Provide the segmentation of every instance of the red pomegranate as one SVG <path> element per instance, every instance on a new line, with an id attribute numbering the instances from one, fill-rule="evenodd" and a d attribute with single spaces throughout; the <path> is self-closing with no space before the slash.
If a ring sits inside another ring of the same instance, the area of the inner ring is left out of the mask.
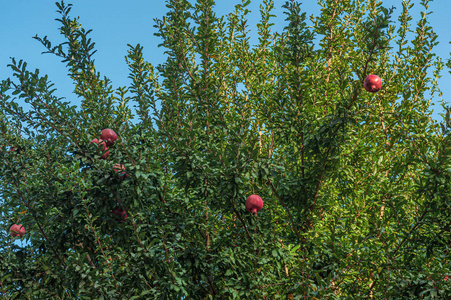
<path id="1" fill-rule="evenodd" d="M 246 200 L 245 204 L 246 210 L 254 214 L 258 214 L 256 213 L 261 210 L 263 206 L 263 201 L 261 197 L 257 195 L 250 195 Z"/>
<path id="2" fill-rule="evenodd" d="M 21 225 L 13 224 L 10 228 L 10 230 L 11 236 L 16 237 L 18 237 L 22 238 L 25 234 L 25 228 Z"/>
<path id="3" fill-rule="evenodd" d="M 9 152 L 13 152 L 17 149 L 13 146 L 11 146 L 8 151 Z M 5 145 L 1 144 L 0 143 L 0 147 L 3 147 Z"/>
<path id="4" fill-rule="evenodd" d="M 102 152 L 106 152 L 99 158 L 103 159 L 106 159 L 109 155 L 109 151 L 105 141 L 101 140 L 103 139 L 98 139 L 96 138 L 90 141 L 92 142 L 89 143 L 94 143 L 98 145 L 102 145 Z"/>
<path id="5" fill-rule="evenodd" d="M 127 217 L 127 215 L 126 211 L 123 210 L 118 207 L 116 207 L 112 210 L 111 214 L 118 216 L 120 219 L 121 224 L 123 222 L 124 222 Z"/>
<path id="6" fill-rule="evenodd" d="M 100 136 L 102 140 L 106 141 L 106 145 L 108 146 L 112 146 L 117 139 L 117 135 L 112 129 L 106 128 L 108 129 L 103 129 Z"/>
<path id="7" fill-rule="evenodd" d="M 374 93 L 379 91 L 381 89 L 382 85 L 382 81 L 380 77 L 376 75 L 372 74 L 366 77 L 364 81 L 364 87 L 366 91 Z"/>
<path id="8" fill-rule="evenodd" d="M 116 172 L 120 172 L 119 175 L 123 179 L 128 178 L 126 177 L 130 177 L 129 176 L 125 170 L 125 166 L 121 164 L 115 164 L 113 168 L 114 171 Z"/>

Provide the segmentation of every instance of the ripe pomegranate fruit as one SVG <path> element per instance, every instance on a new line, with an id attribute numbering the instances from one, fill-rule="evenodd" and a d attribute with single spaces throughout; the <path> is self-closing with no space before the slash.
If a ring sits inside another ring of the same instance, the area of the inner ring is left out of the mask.
<path id="1" fill-rule="evenodd" d="M 105 141 L 101 140 L 103 139 L 98 139 L 96 138 L 90 141 L 92 142 L 89 143 L 93 143 L 99 145 L 97 146 L 102 145 L 102 151 L 103 155 L 99 158 L 104 159 L 106 159 L 109 155 L 109 151 Z"/>
<path id="2" fill-rule="evenodd" d="M 95 138 L 93 140 L 92 139 L 90 143 L 99 144 L 100 140 L 99 142 L 99 139 Z"/>
<path id="3" fill-rule="evenodd" d="M 125 166 L 121 164 L 115 164 L 113 168 L 114 171 L 116 172 L 120 172 L 119 175 L 123 180 L 128 177 L 129 177 L 129 176 L 125 170 Z"/>
<path id="4" fill-rule="evenodd" d="M 246 210 L 254 214 L 258 214 L 256 213 L 261 210 L 263 206 L 263 201 L 261 197 L 257 195 L 250 195 L 246 200 L 245 204 Z"/>
<path id="5" fill-rule="evenodd" d="M 366 91 L 374 93 L 379 91 L 381 89 L 382 85 L 382 81 L 380 77 L 376 75 L 372 74 L 366 77 L 364 81 L 364 87 Z"/>
<path id="6" fill-rule="evenodd" d="M 13 224 L 10 228 L 10 230 L 11 236 L 16 237 L 18 237 L 22 238 L 25 234 L 25 228 L 21 225 Z"/>
<path id="7" fill-rule="evenodd" d="M 17 149 L 13 146 L 11 146 L 8 151 L 9 152 L 13 152 Z M 1 144 L 0 147 L 3 147 L 5 145 Z"/>
<path id="8" fill-rule="evenodd" d="M 100 138 L 105 141 L 107 146 L 112 146 L 117 139 L 117 134 L 111 129 L 107 128 L 102 130 Z"/>
<path id="9" fill-rule="evenodd" d="M 127 217 L 127 215 L 126 211 L 123 210 L 118 207 L 116 207 L 112 210 L 111 214 L 118 216 L 120 219 L 121 224 L 123 222 L 124 222 Z"/>

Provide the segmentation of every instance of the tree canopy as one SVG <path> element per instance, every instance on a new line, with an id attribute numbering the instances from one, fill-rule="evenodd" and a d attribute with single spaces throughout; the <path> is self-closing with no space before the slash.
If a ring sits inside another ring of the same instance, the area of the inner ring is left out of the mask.
<path id="1" fill-rule="evenodd" d="M 154 23 L 167 59 L 156 67 L 144 58 L 142 45 L 129 45 L 127 56 L 130 86 L 118 87 L 95 69 L 95 45 L 78 17 L 70 16 L 71 5 L 57 1 L 59 29 L 66 41 L 55 45 L 46 37 L 35 37 L 47 52 L 60 58 L 73 82 L 73 93 L 62 99 L 54 95 L 56 90 L 48 76 L 28 69 L 25 61 L 11 59 L 11 76 L 0 82 L 0 200 L 0 296 L 6 299 L 433 299 L 451 297 L 450 269 L 451 225 L 450 196 L 451 156 L 449 108 L 443 103 L 445 113 L 440 123 L 431 118 L 431 100 L 441 95 L 437 80 L 444 68 L 451 68 L 450 60 L 443 61 L 433 52 L 438 39 L 429 23 L 428 0 L 417 1 L 424 9 L 417 23 L 411 25 L 413 1 L 405 0 L 396 11 L 375 0 L 319 0 L 321 14 L 308 17 L 297 0 L 284 3 L 286 26 L 281 33 L 272 30 L 274 1 L 262 0 L 257 33 L 248 31 L 249 0 L 243 0 L 230 15 L 219 16 L 214 10 L 214 0 L 168 0 L 169 13 Z M 382 89 L 375 93 L 365 91 L 363 83 L 368 74 L 377 74 L 382 80 Z M 255 214 L 245 210 L 245 200 L 252 194 L 261 196 L 265 206 Z M 102 145 L 101 130 L 113 129 L 119 138 L 111 145 Z M 22 224 L 26 235 L 9 233 L 13 224 Z M 250 34 L 258 34 L 258 44 L 250 44 Z M 79 107 L 70 102 L 75 97 L 82 102 Z"/>

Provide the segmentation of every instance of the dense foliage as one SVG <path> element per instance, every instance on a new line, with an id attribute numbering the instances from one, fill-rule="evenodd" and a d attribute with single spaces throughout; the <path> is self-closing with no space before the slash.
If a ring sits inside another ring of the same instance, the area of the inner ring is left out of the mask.
<path id="1" fill-rule="evenodd" d="M 169 13 L 155 23 L 167 61 L 155 67 L 144 59 L 141 45 L 130 46 L 126 57 L 131 85 L 115 89 L 109 79 L 100 75 L 94 66 L 95 45 L 77 18 L 69 16 L 71 5 L 56 2 L 64 43 L 55 46 L 45 37 L 35 37 L 48 52 L 62 59 L 74 84 L 74 93 L 65 100 L 54 96 L 55 89 L 48 77 L 27 69 L 25 61 L 11 60 L 12 76 L 0 82 L 1 163 L 0 168 L 0 296 L 4 299 L 316 299 L 406 299 L 451 297 L 451 283 L 444 278 L 450 272 L 450 200 L 451 153 L 449 112 L 439 124 L 431 118 L 431 99 L 441 94 L 436 82 L 445 65 L 433 52 L 437 37 L 428 23 L 428 0 L 416 1 L 425 8 L 416 25 L 411 23 L 412 0 L 400 1 L 396 12 L 375 0 L 318 0 L 322 13 L 308 19 L 298 1 L 285 2 L 286 26 L 282 33 L 272 32 L 272 0 L 262 0 L 257 45 L 251 45 L 247 22 L 249 0 L 235 7 L 235 13 L 217 17 L 213 0 L 169 0 Z M 91 141 L 105 128 L 112 128 L 119 136 L 106 159 L 100 159 L 103 150 Z M 362 86 L 367 74 L 378 74 L 384 83 L 379 93 L 368 93 Z M 261 195 L 265 205 L 255 216 L 245 210 L 245 199 L 252 194 Z M 20 223 L 27 229 L 24 238 L 10 236 L 9 227 Z M 112 213 L 114 209 L 128 212 L 125 220 Z M 114 168 L 115 164 L 124 164 L 128 177 Z M 82 102 L 79 108 L 68 102 L 76 97 Z"/>

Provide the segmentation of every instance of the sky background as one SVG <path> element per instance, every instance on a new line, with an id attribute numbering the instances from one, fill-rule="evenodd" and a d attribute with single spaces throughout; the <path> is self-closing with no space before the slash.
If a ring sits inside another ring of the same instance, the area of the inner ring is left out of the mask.
<path id="1" fill-rule="evenodd" d="M 97 52 L 94 57 L 97 71 L 111 79 L 115 88 L 129 85 L 128 69 L 124 58 L 127 54 L 128 44 L 135 45 L 139 43 L 144 47 L 144 59 L 156 66 L 164 61 L 163 49 L 156 46 L 162 41 L 154 35 L 156 31 L 154 18 L 162 18 L 168 10 L 163 0 L 96 0 L 74 0 L 67 3 L 74 4 L 70 16 L 80 16 L 79 20 L 85 29 L 92 29 L 91 38 L 96 44 Z M 14 57 L 18 60 L 22 59 L 28 63 L 29 70 L 39 69 L 41 74 L 47 74 L 57 89 L 56 95 L 64 97 L 76 105 L 80 104 L 72 93 L 73 89 L 72 80 L 68 78 L 66 68 L 59 58 L 50 54 L 41 54 L 45 49 L 33 36 L 48 37 L 54 46 L 64 41 L 58 30 L 60 24 L 54 19 L 60 16 L 56 12 L 57 8 L 54 1 L 42 0 L 0 0 L 0 80 L 11 76 L 12 72 L 7 66 L 11 61 L 10 57 Z M 434 13 L 428 18 L 438 36 L 439 44 L 434 51 L 446 61 L 450 56 L 451 26 L 451 0 L 437 0 L 429 4 Z M 259 6 L 262 1 L 253 0 L 249 8 L 252 10 L 249 21 L 251 33 L 251 43 L 257 41 L 257 32 L 255 24 L 259 21 Z M 285 1 L 275 0 L 275 17 L 271 22 L 275 23 L 274 31 L 281 32 L 285 24 L 285 16 L 281 7 Z M 241 3 L 241 0 L 217 0 L 215 10 L 218 16 L 232 12 L 236 4 Z M 443 93 L 443 99 L 448 102 L 451 98 L 451 76 L 445 68 L 439 83 Z M 309 15 L 317 15 L 320 10 L 316 0 L 303 0 L 302 8 Z M 402 0 L 383 0 L 384 7 L 396 7 L 393 17 L 394 22 L 402 11 Z M 413 18 L 411 22 L 413 29 L 420 16 L 421 7 L 420 0 L 411 0 L 415 5 L 411 12 Z M 433 118 L 440 119 L 439 113 L 443 110 L 438 103 L 440 99 L 436 97 Z"/>

